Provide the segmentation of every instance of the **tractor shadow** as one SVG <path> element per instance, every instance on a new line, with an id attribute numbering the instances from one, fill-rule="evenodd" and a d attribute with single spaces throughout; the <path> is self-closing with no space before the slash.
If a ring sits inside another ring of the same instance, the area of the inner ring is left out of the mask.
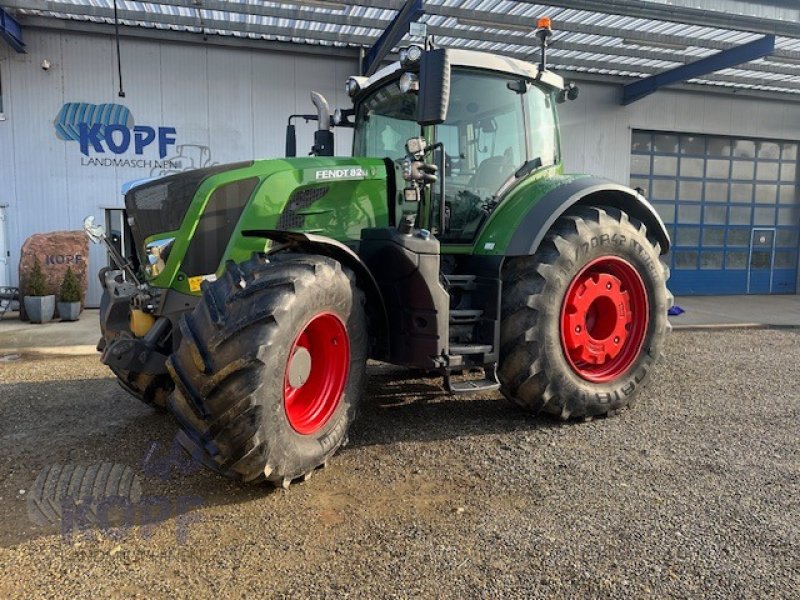
<path id="1" fill-rule="evenodd" d="M 442 377 L 428 373 L 385 365 L 371 365 L 368 371 L 369 377 L 358 418 L 351 431 L 349 448 L 387 444 L 400 441 L 419 442 L 444 441 L 463 436 L 507 433 L 547 428 L 558 428 L 566 426 L 562 421 L 547 417 L 533 417 L 505 399 L 499 391 L 453 395 L 443 388 Z M 467 378 L 476 378 L 479 374 L 469 374 Z"/>

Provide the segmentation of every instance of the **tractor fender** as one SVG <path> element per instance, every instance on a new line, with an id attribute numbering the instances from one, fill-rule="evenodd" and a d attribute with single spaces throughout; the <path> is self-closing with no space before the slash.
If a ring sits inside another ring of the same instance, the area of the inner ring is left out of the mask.
<path id="1" fill-rule="evenodd" d="M 359 286 L 365 294 L 370 330 L 370 337 L 373 347 L 370 355 L 375 358 L 384 357 L 388 351 L 388 342 L 389 322 L 383 297 L 374 276 L 366 265 L 352 249 L 343 243 L 328 237 L 309 233 L 274 230 L 242 230 L 242 237 L 255 237 L 266 238 L 281 245 L 270 249 L 268 253 L 288 249 L 326 256 L 336 260 L 353 271 Z"/>
<path id="2" fill-rule="evenodd" d="M 649 234 L 654 236 L 659 243 L 661 254 L 667 253 L 670 246 L 670 238 L 662 219 L 647 199 L 635 190 L 602 178 L 594 177 L 583 177 L 555 188 L 550 191 L 534 204 L 523 218 L 513 235 L 506 250 L 506 256 L 523 256 L 535 253 L 545 236 L 557 219 L 573 206 L 580 205 L 611 206 L 624 211 L 629 215 L 643 222 L 646 226 Z"/>

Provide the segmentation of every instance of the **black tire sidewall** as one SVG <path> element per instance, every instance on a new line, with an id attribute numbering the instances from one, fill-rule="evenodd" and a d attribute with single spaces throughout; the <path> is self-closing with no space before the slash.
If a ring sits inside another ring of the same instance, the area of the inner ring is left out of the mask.
<path id="1" fill-rule="evenodd" d="M 620 222 L 603 214 L 599 221 L 584 220 L 577 233 L 563 238 L 559 247 L 560 253 L 553 265 L 542 295 L 544 306 L 539 308 L 544 312 L 542 339 L 543 370 L 552 392 L 564 399 L 567 414 L 592 415 L 603 414 L 627 405 L 647 379 L 661 353 L 667 325 L 667 298 L 664 272 L 656 249 L 643 232 L 626 221 Z M 561 313 L 566 294 L 572 281 L 587 264 L 602 257 L 619 257 L 634 267 L 642 279 L 648 302 L 648 324 L 641 351 L 627 372 L 614 380 L 602 383 L 591 382 L 579 376 L 571 366 L 565 354 L 561 337 Z M 565 241 L 569 249 L 562 247 Z"/>
<path id="2" fill-rule="evenodd" d="M 277 315 L 279 326 L 268 352 L 262 353 L 261 385 L 256 392 L 263 412 L 260 418 L 260 433 L 267 446 L 266 463 L 269 471 L 274 471 L 281 477 L 291 479 L 307 473 L 323 463 L 345 442 L 350 425 L 354 419 L 364 382 L 367 346 L 366 341 L 366 325 L 364 311 L 352 289 L 347 276 L 339 269 L 328 283 L 317 279 L 311 289 L 299 290 L 290 310 Z M 339 318 L 346 328 L 350 346 L 350 365 L 345 386 L 336 409 L 322 428 L 312 434 L 304 435 L 294 430 L 287 417 L 284 404 L 284 377 L 289 354 L 298 335 L 313 318 L 321 313 L 330 313 Z M 264 473 L 269 479 L 271 473 Z"/>

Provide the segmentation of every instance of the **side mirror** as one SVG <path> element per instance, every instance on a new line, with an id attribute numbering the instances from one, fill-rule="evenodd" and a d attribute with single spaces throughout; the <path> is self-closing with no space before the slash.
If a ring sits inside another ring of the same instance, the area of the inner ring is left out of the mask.
<path id="1" fill-rule="evenodd" d="M 425 51 L 420 62 L 419 89 L 417 111 L 417 122 L 423 126 L 440 124 L 446 120 L 450 93 L 451 67 L 448 52 L 444 47 Z"/>
<path id="2" fill-rule="evenodd" d="M 286 130 L 285 155 L 287 157 L 295 157 L 297 153 L 296 150 L 296 129 L 294 124 L 288 122 Z"/>

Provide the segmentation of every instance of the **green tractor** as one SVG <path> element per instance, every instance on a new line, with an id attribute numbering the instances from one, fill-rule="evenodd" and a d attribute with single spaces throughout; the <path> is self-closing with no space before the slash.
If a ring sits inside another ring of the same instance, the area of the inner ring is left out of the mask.
<path id="1" fill-rule="evenodd" d="M 270 481 L 281 486 L 309 476 L 346 442 L 364 387 L 368 358 L 442 374 L 444 387 L 451 393 L 497 391 L 527 411 L 569 419 L 609 415 L 630 404 L 651 376 L 663 350 L 672 298 L 666 287 L 668 269 L 659 260 L 671 243 L 662 221 L 640 192 L 601 178 L 563 173 L 556 106 L 577 95 L 577 89 L 541 65 L 480 52 L 439 48 L 428 42 L 402 49 L 399 60 L 368 77 L 350 77 L 346 87 L 354 105 L 332 116 L 324 97 L 312 93 L 317 115 L 294 115 L 319 122 L 311 157 L 295 158 L 294 126 L 287 129 L 287 158 L 243 162 L 189 171 L 140 184 L 125 196 L 129 227 L 141 254 L 130 261 L 112 252 L 120 268 L 99 273 L 105 291 L 101 306 L 102 358 L 129 392 L 145 402 L 171 411 L 180 423 L 182 444 L 200 461 L 219 472 L 244 481 Z M 333 128 L 352 127 L 353 157 L 333 157 Z M 105 236 L 88 219 L 86 230 L 97 241 Z"/>

